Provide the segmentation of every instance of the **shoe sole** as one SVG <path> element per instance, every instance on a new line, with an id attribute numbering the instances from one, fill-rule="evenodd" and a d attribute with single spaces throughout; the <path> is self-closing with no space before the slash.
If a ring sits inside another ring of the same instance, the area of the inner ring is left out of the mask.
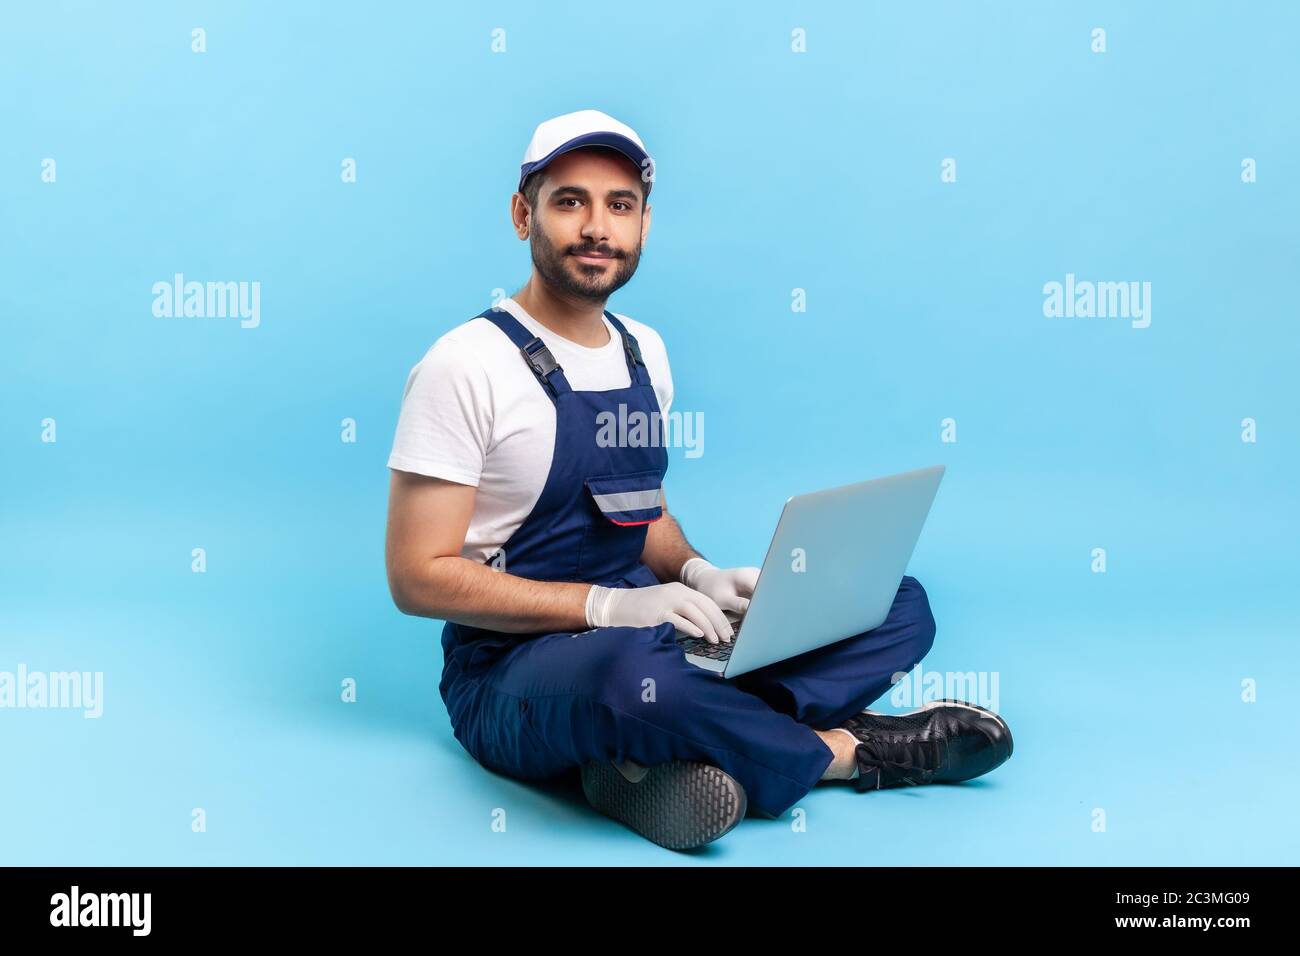
<path id="1" fill-rule="evenodd" d="M 595 809 L 616 820 L 658 845 L 675 850 L 690 849 L 707 844 L 726 834 L 745 817 L 748 797 L 740 783 L 716 766 L 690 761 L 677 761 L 648 768 L 637 783 L 630 782 L 611 761 L 604 760 L 585 763 L 581 775 L 584 794 Z"/>
<path id="2" fill-rule="evenodd" d="M 1000 715 L 986 708 L 962 700 L 944 698 L 928 702 L 917 710 L 924 711 L 943 706 L 953 706 L 975 711 L 994 720 L 1001 728 L 1007 743 L 1007 754 L 1003 762 L 1012 756 L 1014 749 L 1014 740 L 1008 724 Z M 880 716 L 895 716 L 867 709 L 862 712 Z"/>

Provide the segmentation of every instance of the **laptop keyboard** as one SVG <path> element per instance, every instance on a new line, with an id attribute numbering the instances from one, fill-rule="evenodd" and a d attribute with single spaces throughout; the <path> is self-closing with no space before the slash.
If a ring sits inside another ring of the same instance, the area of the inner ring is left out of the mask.
<path id="1" fill-rule="evenodd" d="M 734 634 L 730 642 L 709 643 L 706 639 L 678 633 L 677 641 L 685 653 L 691 654 L 712 660 L 722 662 L 730 659 L 744 620 L 733 623 Z"/>

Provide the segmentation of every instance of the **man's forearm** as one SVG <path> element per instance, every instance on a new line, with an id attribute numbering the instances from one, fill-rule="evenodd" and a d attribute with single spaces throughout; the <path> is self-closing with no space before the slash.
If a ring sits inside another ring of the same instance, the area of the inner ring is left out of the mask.
<path id="1" fill-rule="evenodd" d="M 395 604 L 406 614 L 441 619 L 508 633 L 541 633 L 587 629 L 585 604 L 591 584 L 572 582 L 545 582 L 522 578 L 458 556 L 435 557 L 418 569 L 409 569 L 400 574 L 400 587 L 392 587 Z M 666 510 L 660 520 L 650 523 L 641 559 L 662 583 L 678 581 L 681 568 L 689 558 L 702 556 L 687 542 L 676 520 Z"/>
<path id="2" fill-rule="evenodd" d="M 647 565 L 661 582 L 677 582 L 683 564 L 692 557 L 702 557 L 686 540 L 676 519 L 665 510 L 661 518 L 650 524 L 642 556 L 642 562 Z"/>
<path id="3" fill-rule="evenodd" d="M 407 614 L 435 618 L 498 631 L 514 633 L 542 633 L 587 630 L 585 604 L 591 585 L 583 583 L 545 582 L 522 578 L 458 556 L 444 556 L 431 559 L 425 566 L 401 574 L 401 588 L 394 588 L 393 596 L 398 608 Z"/>

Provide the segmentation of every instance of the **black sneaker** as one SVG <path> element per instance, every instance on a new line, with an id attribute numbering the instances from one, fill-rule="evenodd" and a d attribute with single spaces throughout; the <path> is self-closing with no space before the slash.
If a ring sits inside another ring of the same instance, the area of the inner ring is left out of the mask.
<path id="1" fill-rule="evenodd" d="M 658 845 L 675 850 L 691 849 L 714 841 L 734 828 L 746 815 L 747 797 L 741 784 L 716 766 L 692 761 L 675 761 L 647 768 L 630 761 L 620 764 L 602 760 L 588 762 L 581 769 L 583 792 L 594 808 L 627 826 Z"/>
<path id="2" fill-rule="evenodd" d="M 851 781 L 859 791 L 935 783 L 955 783 L 981 776 L 1005 762 L 1012 755 L 1013 739 L 1007 722 L 991 710 L 960 700 L 942 699 L 930 702 L 918 710 L 903 715 L 891 715 L 865 710 L 849 718 L 843 726 L 859 739 L 856 753 L 859 776 Z"/>

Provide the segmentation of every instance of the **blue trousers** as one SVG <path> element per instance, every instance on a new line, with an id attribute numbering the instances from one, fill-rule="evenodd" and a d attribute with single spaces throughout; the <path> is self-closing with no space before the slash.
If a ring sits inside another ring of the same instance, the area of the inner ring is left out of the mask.
<path id="1" fill-rule="evenodd" d="M 782 815 L 818 782 L 834 755 L 813 731 L 831 729 L 887 692 L 893 674 L 911 670 L 931 648 L 936 628 L 925 591 L 914 577 L 904 576 L 886 621 L 875 629 L 728 680 L 686 662 L 670 622 L 651 627 L 606 627 L 576 634 L 555 633 L 522 642 L 478 672 L 466 674 L 449 662 L 440 686 L 457 739 L 482 765 L 517 779 L 534 780 L 556 776 L 592 759 L 632 760 L 646 767 L 675 760 L 703 761 L 720 767 L 744 786 L 751 806 L 772 817 Z"/>

